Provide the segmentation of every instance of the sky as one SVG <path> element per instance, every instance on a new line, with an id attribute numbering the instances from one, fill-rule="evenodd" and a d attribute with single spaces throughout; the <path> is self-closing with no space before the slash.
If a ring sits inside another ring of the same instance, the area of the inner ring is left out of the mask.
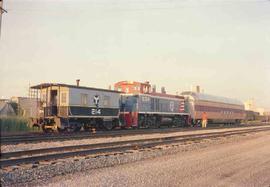
<path id="1" fill-rule="evenodd" d="M 174 93 L 189 90 L 191 85 L 199 85 L 203 88 L 205 93 L 234 98 L 244 101 L 251 98 L 255 99 L 258 106 L 270 109 L 270 0 L 265 0 L 4 0 L 4 8 L 9 12 L 2 15 L 2 29 L 0 41 L 0 98 L 6 98 L 13 96 L 23 96 L 28 95 L 28 86 L 46 82 L 54 82 L 74 84 L 76 79 L 81 79 L 81 85 L 94 87 L 105 88 L 121 80 L 148 81 L 159 88 L 164 85 L 168 93 Z"/>

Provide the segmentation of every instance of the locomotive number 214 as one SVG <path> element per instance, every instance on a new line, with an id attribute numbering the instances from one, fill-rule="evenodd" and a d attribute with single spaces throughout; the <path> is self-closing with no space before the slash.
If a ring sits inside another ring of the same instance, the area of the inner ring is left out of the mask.
<path id="1" fill-rule="evenodd" d="M 101 115 L 101 109 L 92 109 L 91 112 L 92 115 Z"/>

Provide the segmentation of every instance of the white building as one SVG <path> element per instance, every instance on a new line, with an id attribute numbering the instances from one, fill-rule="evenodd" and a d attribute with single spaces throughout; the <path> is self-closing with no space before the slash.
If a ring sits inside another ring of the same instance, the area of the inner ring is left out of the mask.
<path id="1" fill-rule="evenodd" d="M 29 117 L 34 118 L 38 117 L 39 111 L 39 104 L 38 100 L 34 98 L 24 97 L 12 97 L 11 100 L 12 102 L 17 103 L 18 109 L 17 107 L 18 112 L 17 110 L 18 115 L 20 115 L 24 117 Z"/>

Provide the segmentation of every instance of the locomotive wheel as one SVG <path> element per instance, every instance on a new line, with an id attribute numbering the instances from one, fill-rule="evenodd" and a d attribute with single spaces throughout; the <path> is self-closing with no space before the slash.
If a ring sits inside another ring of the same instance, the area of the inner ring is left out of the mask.
<path id="1" fill-rule="evenodd" d="M 90 131 L 90 127 L 86 125 L 85 124 L 83 128 L 85 132 L 86 130 L 87 132 Z"/>
<path id="2" fill-rule="evenodd" d="M 180 118 L 175 118 L 174 121 L 174 126 L 177 127 L 183 127 L 183 120 Z"/>
<path id="3" fill-rule="evenodd" d="M 159 116 L 155 117 L 155 127 L 157 128 L 161 128 L 161 117 L 157 117 Z"/>
<path id="4" fill-rule="evenodd" d="M 161 128 L 161 122 L 158 120 L 156 120 L 156 126 L 157 128 Z"/>
<path id="5" fill-rule="evenodd" d="M 81 126 L 73 128 L 73 132 L 79 132 L 81 130 Z"/>
<path id="6" fill-rule="evenodd" d="M 149 117 L 148 120 L 148 128 L 155 128 L 156 126 L 155 121 L 156 121 L 154 117 Z"/>
<path id="7" fill-rule="evenodd" d="M 151 122 L 148 116 L 146 119 L 145 126 L 145 128 L 150 128 L 151 124 Z"/>
<path id="8" fill-rule="evenodd" d="M 141 128 L 145 128 L 145 124 L 146 126 L 145 121 L 145 117 L 143 116 L 139 116 L 138 123 L 138 127 Z"/>

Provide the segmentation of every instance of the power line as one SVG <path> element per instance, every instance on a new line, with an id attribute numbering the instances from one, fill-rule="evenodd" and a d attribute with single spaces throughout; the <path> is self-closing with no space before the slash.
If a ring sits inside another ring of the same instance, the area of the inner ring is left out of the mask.
<path id="1" fill-rule="evenodd" d="M 237 0 L 239 1 L 233 0 L 199 0 L 195 1 L 183 0 L 182 1 L 178 0 L 122 0 L 114 1 L 110 2 L 109 0 L 88 0 L 84 5 L 83 9 L 79 8 L 80 11 L 90 11 L 88 6 L 98 8 L 112 9 L 116 8 L 122 10 L 149 10 L 153 9 L 154 10 L 173 9 L 189 7 L 200 7 L 217 6 L 234 5 L 237 3 L 242 3 L 243 5 L 255 3 L 263 4 L 268 3 L 269 5 L 270 0 Z M 48 13 L 51 11 L 58 11 L 57 4 L 66 10 L 78 10 L 70 3 L 65 3 L 59 2 L 53 6 L 55 9 L 37 8 L 38 7 L 32 8 L 10 8 L 10 13 L 23 12 L 39 12 Z"/>
<path id="2" fill-rule="evenodd" d="M 1 7 L 0 6 L 1 14 L 3 13 L 7 13 L 7 10 L 6 10 Z"/>
<path id="3" fill-rule="evenodd" d="M 7 11 L 1 7 L 3 7 L 3 0 L 0 0 L 0 38 L 1 36 L 1 29 L 2 19 L 2 15 L 3 13 L 7 13 Z"/>

